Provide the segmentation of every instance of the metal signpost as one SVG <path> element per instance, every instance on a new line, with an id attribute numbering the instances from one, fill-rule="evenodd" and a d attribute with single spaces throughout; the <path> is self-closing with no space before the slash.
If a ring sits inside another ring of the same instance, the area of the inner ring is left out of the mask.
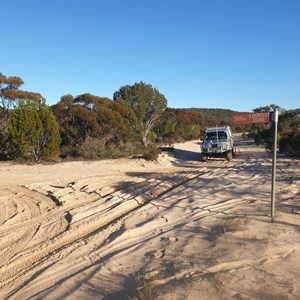
<path id="1" fill-rule="evenodd" d="M 276 163 L 277 143 L 277 137 L 278 117 L 278 111 L 279 110 L 275 109 L 272 114 L 272 121 L 274 125 L 274 131 L 273 146 L 273 150 L 272 169 L 272 181 L 271 200 L 271 219 L 273 223 L 275 219 L 275 193 L 276 173 Z"/>
<path id="2" fill-rule="evenodd" d="M 271 219 L 273 223 L 275 219 L 275 196 L 276 174 L 276 160 L 277 142 L 277 138 L 278 116 L 278 110 L 276 109 L 271 113 L 267 112 L 255 113 L 239 113 L 233 114 L 230 120 L 231 124 L 236 125 L 258 124 L 259 123 L 270 123 L 271 121 L 274 125 L 273 149 L 272 168 L 272 177 L 271 200 Z M 272 115 L 272 120 L 270 119 Z"/>

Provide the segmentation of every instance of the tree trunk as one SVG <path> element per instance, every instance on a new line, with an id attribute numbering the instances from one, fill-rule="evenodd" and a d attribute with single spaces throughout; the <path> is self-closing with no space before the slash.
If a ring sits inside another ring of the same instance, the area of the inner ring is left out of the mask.
<path id="1" fill-rule="evenodd" d="M 146 147 L 147 147 L 149 142 L 148 143 L 147 134 L 146 136 L 143 132 L 142 141 L 143 145 Z"/>

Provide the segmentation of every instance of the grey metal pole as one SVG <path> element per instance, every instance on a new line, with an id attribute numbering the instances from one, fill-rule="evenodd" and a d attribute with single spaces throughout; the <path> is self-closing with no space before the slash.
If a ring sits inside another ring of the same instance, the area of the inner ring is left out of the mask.
<path id="1" fill-rule="evenodd" d="M 277 137 L 278 117 L 278 111 L 279 110 L 275 109 L 272 116 L 272 120 L 274 127 L 273 149 L 272 169 L 272 180 L 271 199 L 271 219 L 273 223 L 275 219 L 275 197 L 276 177 L 276 163 L 277 143 Z"/>

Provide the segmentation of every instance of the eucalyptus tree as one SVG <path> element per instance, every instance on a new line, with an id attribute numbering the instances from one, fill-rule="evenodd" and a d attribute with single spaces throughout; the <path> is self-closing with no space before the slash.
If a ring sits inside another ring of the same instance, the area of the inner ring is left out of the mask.
<path id="1" fill-rule="evenodd" d="M 109 98 L 97 96 L 87 93 L 74 97 L 70 94 L 62 96 L 60 102 L 53 106 L 52 109 L 56 116 L 62 132 L 64 146 L 69 145 L 82 145 L 86 139 L 91 140 L 99 141 L 104 145 L 111 143 L 125 142 L 131 138 L 132 134 L 132 130 L 131 125 L 137 121 L 134 113 L 126 101 L 113 101 Z"/>
<path id="2" fill-rule="evenodd" d="M 160 93 L 157 89 L 152 87 L 152 85 L 140 82 L 133 85 L 126 85 L 122 87 L 114 93 L 113 98 L 115 100 L 123 100 L 127 101 L 134 112 L 136 116 L 137 122 L 133 124 L 134 128 L 138 134 L 143 144 L 146 146 L 149 144 L 149 134 L 159 117 L 167 107 L 167 100 L 164 95 Z"/>
<path id="3" fill-rule="evenodd" d="M 24 83 L 20 77 L 16 76 L 6 76 L 0 72 L 0 158 L 5 159 L 9 158 L 12 150 L 12 146 L 10 142 L 8 131 L 8 122 L 11 115 L 13 111 L 14 106 L 17 105 L 20 100 L 29 99 L 33 101 L 38 102 L 41 98 L 41 94 L 37 93 L 25 91 L 19 89 Z"/>
<path id="4" fill-rule="evenodd" d="M 4 109 L 8 109 L 13 107 L 19 100 L 23 99 L 29 99 L 37 102 L 41 99 L 41 95 L 38 93 L 31 92 L 20 90 L 19 89 L 24 83 L 22 79 L 20 77 L 14 76 L 8 77 L 0 73 L 0 106 Z"/>

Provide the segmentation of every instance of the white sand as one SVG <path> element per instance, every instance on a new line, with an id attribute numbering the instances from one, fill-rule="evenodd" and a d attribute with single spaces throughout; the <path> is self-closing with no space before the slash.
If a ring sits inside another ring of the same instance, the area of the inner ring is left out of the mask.
<path id="1" fill-rule="evenodd" d="M 239 137 L 239 155 L 229 163 L 221 158 L 202 163 L 199 158 L 199 145 L 197 141 L 175 145 L 175 158 L 163 153 L 157 163 L 134 159 L 105 160 L 94 162 L 68 162 L 51 165 L 21 165 L 4 162 L 0 163 L 0 289 L 0 299 L 124 299 L 128 296 L 133 296 L 138 284 L 143 278 L 157 288 L 154 299 L 300 299 L 300 160 L 278 156 L 276 219 L 275 223 L 270 223 L 271 156 L 262 149 Z"/>

